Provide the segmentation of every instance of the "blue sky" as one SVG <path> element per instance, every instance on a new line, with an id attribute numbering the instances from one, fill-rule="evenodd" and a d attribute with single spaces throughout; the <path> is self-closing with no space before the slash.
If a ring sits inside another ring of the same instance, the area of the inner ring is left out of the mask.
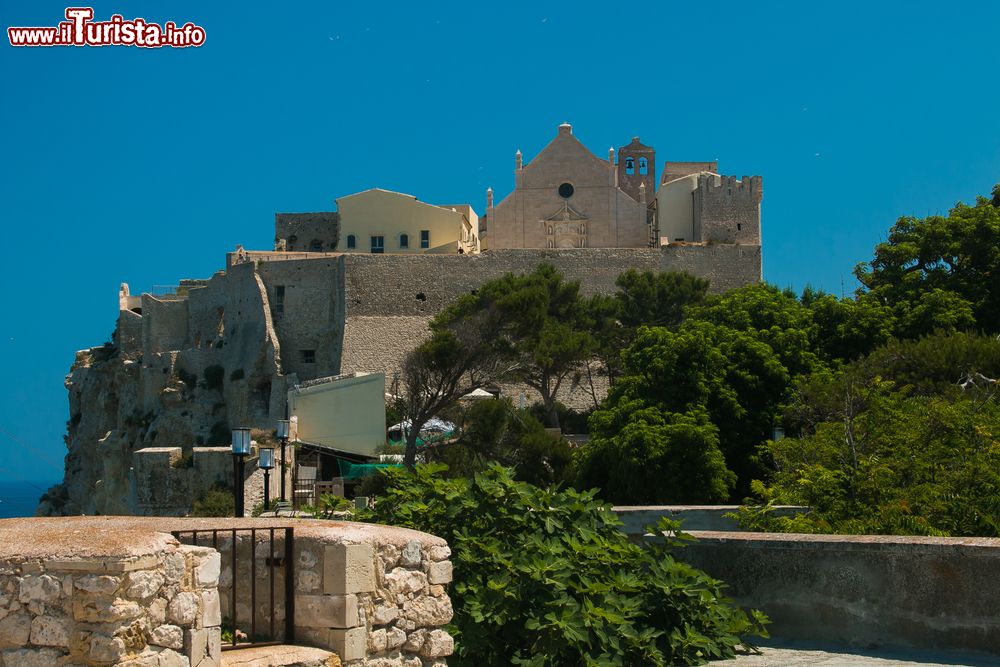
<path id="1" fill-rule="evenodd" d="M 331 210 L 334 197 L 375 186 L 409 192 L 428 202 L 470 202 L 482 213 L 487 185 L 501 197 L 512 188 L 515 149 L 532 158 L 564 120 L 599 157 L 637 135 L 657 149 L 657 160 L 718 160 L 724 174 L 762 174 L 765 278 L 781 286 L 853 290 L 852 266 L 866 259 L 898 215 L 944 213 L 957 201 L 987 193 L 1000 178 L 999 3 L 855 2 L 447 3 L 296 3 L 295 11 L 257 2 L 119 2 L 94 5 L 97 20 L 117 13 L 158 23 L 191 21 L 206 28 L 207 42 L 198 49 L 74 48 L 16 49 L 0 43 L 0 212 L 5 233 L 2 270 L 6 302 L 0 335 L 0 446 L 5 455 L 0 479 L 60 479 L 67 404 L 62 382 L 76 350 L 105 342 L 115 325 L 118 283 L 125 281 L 137 292 L 188 277 L 206 277 L 223 266 L 224 253 L 239 243 L 255 249 L 272 245 L 274 211 Z M 57 25 L 66 4 L 1 0 L 2 27 Z"/>

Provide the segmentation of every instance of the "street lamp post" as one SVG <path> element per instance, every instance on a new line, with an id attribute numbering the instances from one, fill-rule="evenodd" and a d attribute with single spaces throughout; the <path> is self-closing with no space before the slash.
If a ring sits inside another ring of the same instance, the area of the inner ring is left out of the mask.
<path id="1" fill-rule="evenodd" d="M 282 503 L 286 501 L 286 446 L 289 438 L 290 430 L 290 424 L 289 420 L 278 420 L 277 425 L 277 436 L 281 445 L 280 478 L 280 494 Z"/>
<path id="2" fill-rule="evenodd" d="M 274 454 L 274 447 L 259 447 L 259 466 L 264 472 L 264 512 L 269 509 L 270 496 L 269 495 L 269 477 L 270 471 L 275 467 Z"/>
<path id="3" fill-rule="evenodd" d="M 251 442 L 250 428 L 237 428 L 232 430 L 232 452 L 234 459 L 234 491 L 235 513 L 236 517 L 243 517 L 245 511 L 244 500 L 244 473 L 245 457 L 250 454 Z"/>

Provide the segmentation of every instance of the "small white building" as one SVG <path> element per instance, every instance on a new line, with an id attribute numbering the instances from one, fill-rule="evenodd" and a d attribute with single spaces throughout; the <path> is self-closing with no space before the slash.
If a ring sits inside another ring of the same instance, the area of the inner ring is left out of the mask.
<path id="1" fill-rule="evenodd" d="M 378 457 L 378 448 L 385 444 L 385 403 L 384 398 L 385 376 L 381 373 L 355 373 L 350 375 L 333 376 L 304 382 L 291 388 L 288 393 L 289 416 L 297 419 L 297 440 L 326 449 L 367 458 Z"/>

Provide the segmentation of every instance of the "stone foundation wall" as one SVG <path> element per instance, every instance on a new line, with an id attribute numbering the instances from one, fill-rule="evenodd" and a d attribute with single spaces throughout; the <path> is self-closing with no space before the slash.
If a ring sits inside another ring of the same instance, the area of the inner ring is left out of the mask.
<path id="1" fill-rule="evenodd" d="M 48 558 L 6 559 L 0 562 L 0 667 L 106 666 L 119 665 L 133 667 L 218 667 L 220 658 L 220 607 L 216 586 L 219 573 L 219 554 L 208 549 L 180 545 L 173 541 L 154 554 L 119 558 L 89 557 L 53 560 Z"/>

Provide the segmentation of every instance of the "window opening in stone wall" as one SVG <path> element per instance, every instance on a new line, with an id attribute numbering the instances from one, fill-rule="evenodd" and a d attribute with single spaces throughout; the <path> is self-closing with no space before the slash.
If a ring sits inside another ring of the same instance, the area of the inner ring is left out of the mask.
<path id="1" fill-rule="evenodd" d="M 422 292 L 416 294 L 416 300 L 423 302 L 427 301 L 426 300 L 426 295 Z"/>
<path id="2" fill-rule="evenodd" d="M 302 363 L 307 364 L 311 364 L 315 363 L 315 349 L 302 349 L 300 353 Z"/>
<path id="3" fill-rule="evenodd" d="M 635 168 L 634 158 L 628 157 L 626 160 L 626 174 L 630 175 L 634 174 Z"/>
<path id="4" fill-rule="evenodd" d="M 569 199 L 573 195 L 574 191 L 574 186 L 569 183 L 563 183 L 558 187 L 558 192 L 559 196 L 565 199 Z"/>
<path id="5" fill-rule="evenodd" d="M 384 253 L 384 236 L 376 236 L 374 235 L 370 237 L 370 253 L 380 254 Z"/>
<path id="6" fill-rule="evenodd" d="M 648 175 L 648 163 L 647 158 L 641 157 L 639 160 L 639 171 L 640 175 Z"/>
<path id="7" fill-rule="evenodd" d="M 275 288 L 275 294 L 274 313 L 280 315 L 284 313 L 285 286 L 281 285 L 277 285 Z"/>
<path id="8" fill-rule="evenodd" d="M 737 223 L 737 231 L 741 231 L 742 230 L 742 226 L 741 223 Z"/>
<path id="9" fill-rule="evenodd" d="M 315 239 L 310 242 L 309 247 L 310 252 L 321 252 L 323 249 L 323 242 L 317 239 Z"/>
<path id="10" fill-rule="evenodd" d="M 356 236 L 353 234 L 349 234 L 347 237 L 347 249 L 356 249 Z"/>
<path id="11" fill-rule="evenodd" d="M 408 234 L 402 233 L 399 237 L 399 246 L 401 249 L 405 249 L 409 247 Z"/>
<path id="12" fill-rule="evenodd" d="M 430 247 L 430 230 L 420 230 L 420 246 L 422 249 L 426 249 Z"/>
<path id="13" fill-rule="evenodd" d="M 257 410 L 265 414 L 269 414 L 270 410 L 271 382 L 264 382 L 256 387 L 254 393 L 255 406 Z"/>

